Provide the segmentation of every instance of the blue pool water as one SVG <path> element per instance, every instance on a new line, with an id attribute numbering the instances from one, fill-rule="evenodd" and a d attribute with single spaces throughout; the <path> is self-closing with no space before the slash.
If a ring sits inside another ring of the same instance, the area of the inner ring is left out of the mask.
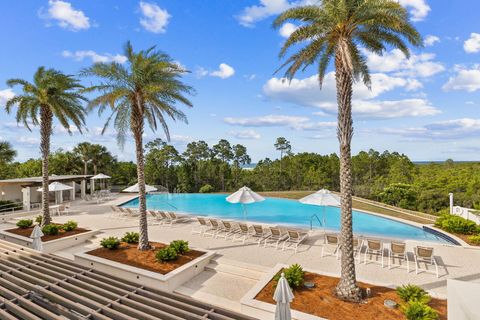
<path id="1" fill-rule="evenodd" d="M 322 207 L 303 204 L 294 200 L 271 198 L 267 197 L 265 201 L 246 205 L 247 215 L 247 220 L 262 223 L 289 225 L 310 228 L 310 222 L 312 215 L 316 214 L 320 219 L 325 221 L 325 228 L 329 230 L 340 230 L 340 209 L 333 207 Z M 220 194 L 156 194 L 147 196 L 147 209 L 171 211 L 236 220 L 240 221 L 244 219 L 244 213 L 241 204 L 232 204 L 226 201 L 226 195 Z M 353 231 L 358 234 L 369 235 L 400 239 L 408 239 L 424 241 L 442 242 L 446 241 L 420 228 L 390 219 L 353 210 Z M 126 207 L 138 207 L 138 197 L 122 205 Z M 321 227 L 316 219 L 313 223 L 314 227 Z"/>

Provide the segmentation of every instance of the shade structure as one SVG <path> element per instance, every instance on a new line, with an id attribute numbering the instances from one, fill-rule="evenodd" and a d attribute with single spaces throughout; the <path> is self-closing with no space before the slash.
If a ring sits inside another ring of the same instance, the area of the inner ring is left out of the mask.
<path id="1" fill-rule="evenodd" d="M 33 240 L 32 245 L 32 249 L 39 251 L 42 251 L 43 249 L 43 245 L 41 239 L 42 236 L 44 235 L 39 225 L 36 225 L 33 230 L 30 236 Z"/>
<path id="2" fill-rule="evenodd" d="M 94 176 L 91 178 L 89 178 L 95 180 L 106 179 L 110 179 L 111 177 L 102 173 L 98 174 Z"/>
<path id="3" fill-rule="evenodd" d="M 277 284 L 274 294 L 273 298 L 276 302 L 275 316 L 275 320 L 292 320 L 291 315 L 290 304 L 294 297 L 293 293 L 287 281 L 283 272 L 282 272 L 281 276 Z"/>
<path id="4" fill-rule="evenodd" d="M 63 184 L 59 182 L 54 182 L 49 184 L 49 191 L 52 192 L 60 191 L 71 190 L 73 189 L 73 187 Z M 39 188 L 36 190 L 40 192 L 43 191 L 43 188 Z"/>
<path id="5" fill-rule="evenodd" d="M 139 191 L 139 184 L 137 183 L 123 190 L 123 192 L 138 193 Z M 154 187 L 146 184 L 145 187 L 145 191 L 148 192 L 157 191 L 157 188 Z"/>
<path id="6" fill-rule="evenodd" d="M 106 187 L 106 181 L 104 180 L 111 179 L 111 177 L 102 173 L 100 173 L 90 178 L 91 182 L 91 194 L 92 192 L 92 195 L 95 190 L 95 180 L 103 180 L 103 185 L 100 187 L 105 189 Z"/>
<path id="7" fill-rule="evenodd" d="M 247 213 L 246 209 L 245 204 L 249 204 L 257 202 L 260 202 L 265 200 L 265 198 L 256 193 L 249 188 L 245 186 L 244 186 L 234 193 L 230 195 L 226 198 L 227 201 L 231 203 L 238 203 L 242 204 L 243 209 L 244 217 L 246 220 Z"/>
<path id="8" fill-rule="evenodd" d="M 299 202 L 306 204 L 322 206 L 333 206 L 337 207 L 340 206 L 340 199 L 337 195 L 332 193 L 329 190 L 323 189 L 320 190 L 312 194 L 300 199 Z"/>

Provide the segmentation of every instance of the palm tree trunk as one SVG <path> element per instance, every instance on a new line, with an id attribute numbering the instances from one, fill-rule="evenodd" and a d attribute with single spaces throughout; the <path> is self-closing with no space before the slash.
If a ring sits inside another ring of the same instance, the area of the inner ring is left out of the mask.
<path id="1" fill-rule="evenodd" d="M 341 249 L 341 278 L 336 288 L 336 293 L 339 298 L 350 301 L 359 302 L 363 296 L 361 290 L 356 283 L 356 277 L 353 244 L 352 211 L 352 176 L 351 153 L 351 140 L 353 135 L 352 104 L 352 91 L 353 79 L 347 44 L 346 42 L 341 41 L 338 46 L 335 59 L 336 75 L 337 102 L 338 106 L 338 126 L 337 133 L 340 146 L 340 180 L 341 202 L 341 237 L 340 241 Z"/>
<path id="2" fill-rule="evenodd" d="M 49 207 L 49 162 L 50 144 L 50 140 L 52 128 L 52 121 L 53 115 L 48 107 L 41 107 L 40 115 L 41 117 L 41 124 L 40 131 L 41 141 L 40 148 L 42 156 L 42 193 L 41 197 L 42 207 L 42 225 L 46 225 L 51 223 L 51 219 Z"/>
<path id="3" fill-rule="evenodd" d="M 87 160 L 85 160 L 84 163 L 84 175 L 87 175 L 88 169 L 87 164 L 88 166 Z"/>
<path id="4" fill-rule="evenodd" d="M 132 113 L 132 129 L 135 141 L 136 147 L 137 173 L 137 177 L 139 189 L 139 241 L 138 250 L 147 250 L 151 248 L 149 243 L 147 218 L 146 211 L 146 198 L 145 183 L 144 170 L 143 137 L 142 139 L 143 131 L 143 118 L 140 111 L 135 107 Z"/>

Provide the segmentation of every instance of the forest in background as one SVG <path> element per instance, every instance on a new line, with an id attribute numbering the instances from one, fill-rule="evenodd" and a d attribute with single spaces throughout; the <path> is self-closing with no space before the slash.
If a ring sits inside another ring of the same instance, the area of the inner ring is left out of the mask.
<path id="1" fill-rule="evenodd" d="M 315 153 L 292 153 L 290 142 L 281 137 L 271 146 L 278 151 L 279 159 L 266 158 L 258 162 L 254 168 L 244 169 L 251 161 L 246 147 L 240 144 L 233 145 L 224 138 L 210 147 L 205 141 L 195 141 L 188 144 L 184 152 L 179 152 L 174 146 L 158 139 L 145 144 L 145 177 L 148 184 L 165 186 L 171 192 L 210 192 L 233 191 L 244 185 L 258 191 L 315 190 L 323 188 L 339 192 L 339 157 L 335 154 L 322 155 Z M 456 205 L 480 209 L 480 162 L 455 162 L 449 159 L 442 163 L 429 163 L 415 164 L 406 155 L 395 152 L 369 150 L 360 152 L 352 157 L 354 189 L 354 195 L 361 197 L 408 209 L 435 214 L 446 210 L 449 206 L 448 193 L 454 193 Z M 111 185 L 122 187 L 136 182 L 136 163 L 119 161 L 105 146 L 83 142 L 70 151 L 59 149 L 50 155 L 50 174 L 95 174 L 101 172 L 112 176 Z M 0 142 L 0 179 L 41 175 L 41 159 L 32 159 L 22 162 L 14 161 L 16 153 L 8 142 Z"/>

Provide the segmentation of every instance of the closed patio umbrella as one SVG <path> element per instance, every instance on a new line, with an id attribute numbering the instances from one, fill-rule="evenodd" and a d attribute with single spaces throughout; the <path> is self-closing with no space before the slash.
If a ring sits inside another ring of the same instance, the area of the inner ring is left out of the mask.
<path id="1" fill-rule="evenodd" d="M 290 305 L 294 297 L 293 293 L 287 281 L 283 272 L 282 272 L 281 276 L 277 284 L 274 294 L 273 298 L 276 302 L 275 316 L 275 320 L 292 320 L 291 314 Z"/>
<path id="2" fill-rule="evenodd" d="M 256 193 L 249 188 L 245 186 L 244 186 L 234 193 L 230 195 L 226 198 L 227 201 L 231 203 L 241 203 L 243 207 L 244 215 L 245 219 L 246 217 L 246 211 L 245 204 L 247 204 L 264 201 L 266 199 L 265 198 Z"/>
<path id="3" fill-rule="evenodd" d="M 135 184 L 123 190 L 123 192 L 138 193 L 139 191 L 139 187 L 138 183 Z M 157 188 L 154 187 L 146 184 L 145 186 L 145 190 L 148 194 L 148 192 L 157 191 Z"/>
<path id="4" fill-rule="evenodd" d="M 322 223 L 324 228 L 326 223 L 325 212 L 327 206 L 338 207 L 340 206 L 340 198 L 335 194 L 326 189 L 322 189 L 314 193 L 309 195 L 303 198 L 299 199 L 299 202 L 305 204 L 321 206 L 323 207 L 323 219 Z"/>
<path id="5" fill-rule="evenodd" d="M 55 202 L 58 203 L 59 201 L 58 197 L 59 193 L 61 193 L 66 190 L 71 190 L 74 188 L 73 187 L 63 184 L 59 182 L 53 182 L 48 185 L 49 192 L 55 192 Z M 37 191 L 42 192 L 43 190 L 43 188 L 38 188 Z M 61 198 L 63 199 L 63 195 Z"/>
<path id="6" fill-rule="evenodd" d="M 38 224 L 34 227 L 34 228 L 30 236 L 33 240 L 32 245 L 32 249 L 39 251 L 42 251 L 43 249 L 43 245 L 41 239 L 42 236 L 44 235 L 41 229 Z"/>

